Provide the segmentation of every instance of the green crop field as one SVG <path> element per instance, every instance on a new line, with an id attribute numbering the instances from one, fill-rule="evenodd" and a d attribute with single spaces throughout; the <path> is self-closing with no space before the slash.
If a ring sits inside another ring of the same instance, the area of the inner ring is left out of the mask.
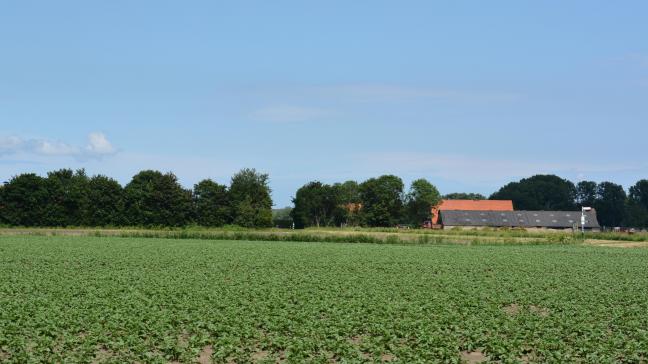
<path id="1" fill-rule="evenodd" d="M 219 241 L 184 239 L 89 237 L 0 236 L 0 362 L 80 362 L 91 363 L 112 362 L 321 363 L 365 362 L 538 362 L 645 363 L 648 359 L 648 249 L 607 248 L 578 245 L 393 245 L 326 243 Z"/>

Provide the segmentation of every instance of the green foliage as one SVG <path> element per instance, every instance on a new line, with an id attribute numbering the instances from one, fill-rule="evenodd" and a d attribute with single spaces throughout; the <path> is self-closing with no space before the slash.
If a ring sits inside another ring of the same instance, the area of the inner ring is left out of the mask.
<path id="1" fill-rule="evenodd" d="M 572 182 L 554 175 L 537 175 L 507 184 L 498 191 L 490 196 L 490 199 L 497 199 L 512 200 L 516 210 L 550 210 L 567 211 L 575 209 L 576 188 Z"/>
<path id="2" fill-rule="evenodd" d="M 406 197 L 406 201 L 409 223 L 415 226 L 418 226 L 425 221 L 431 219 L 431 208 L 439 203 L 441 199 L 440 194 L 435 186 L 425 179 L 418 179 L 412 182 L 410 189 Z"/>
<path id="3" fill-rule="evenodd" d="M 193 193 L 196 223 L 203 226 L 222 226 L 232 221 L 231 216 L 232 214 L 227 187 L 219 184 L 209 179 L 198 182 L 194 187 Z"/>
<path id="4" fill-rule="evenodd" d="M 393 226 L 402 221 L 403 211 L 403 193 L 404 185 L 402 181 L 399 177 L 392 175 L 384 175 L 377 178 L 372 178 L 360 184 L 359 188 L 362 207 L 360 210 L 360 215 L 364 224 L 368 226 Z"/>
<path id="5" fill-rule="evenodd" d="M 630 187 L 627 205 L 626 222 L 626 226 L 639 227 L 648 227 L 648 180 L 644 179 L 637 182 L 635 185 Z"/>
<path id="6" fill-rule="evenodd" d="M 22 174 L 11 179 L 2 189 L 2 203 L 0 213 L 2 220 L 11 225 L 18 226 L 45 226 L 47 221 L 47 208 L 49 200 L 49 193 L 46 179 L 31 173 L 27 174 Z"/>
<path id="7" fill-rule="evenodd" d="M 48 193 L 48 200 L 45 219 L 45 225 L 50 226 L 73 226 L 83 222 L 88 210 L 90 210 L 94 207 L 88 203 L 88 196 L 89 180 L 84 170 L 78 170 L 76 173 L 69 169 L 62 169 L 57 171 L 49 172 L 46 181 Z"/>
<path id="8" fill-rule="evenodd" d="M 647 209 L 648 209 L 648 180 L 645 179 L 638 181 L 635 185 L 630 187 L 629 191 L 629 195 L 630 199 Z"/>
<path id="9" fill-rule="evenodd" d="M 341 183 L 334 183 L 333 188 L 337 196 L 338 204 L 334 212 L 333 213 L 336 226 L 359 226 L 361 223 L 361 218 L 359 212 L 359 208 L 362 204 L 359 185 L 356 181 L 350 180 Z"/>
<path id="10" fill-rule="evenodd" d="M 484 200 L 487 198 L 483 195 L 478 193 L 451 193 L 443 196 L 443 199 L 450 200 Z"/>
<path id="11" fill-rule="evenodd" d="M 291 213 L 297 228 L 302 228 L 308 226 L 337 226 L 336 216 L 345 211 L 341 207 L 342 201 L 339 187 L 321 183 L 318 181 L 308 183 L 300 188 L 297 192 L 293 202 L 295 206 Z"/>
<path id="12" fill-rule="evenodd" d="M 163 174 L 158 171 L 147 170 L 138 173 L 124 189 L 125 207 L 125 215 L 129 224 L 144 226 L 183 226 L 190 222 L 192 209 L 191 200 L 191 192 L 183 189 L 175 175 L 171 173 Z"/>
<path id="13" fill-rule="evenodd" d="M 613 227 L 621 226 L 625 220 L 626 206 L 626 194 L 622 186 L 609 182 L 602 182 L 597 186 L 596 193 L 596 199 L 594 206 L 596 209 L 599 222 L 602 226 Z"/>
<path id="14" fill-rule="evenodd" d="M 136 362 L 144 363 L 195 362 L 202 355 L 214 362 L 357 363 L 391 361 L 403 363 L 461 363 L 462 352 L 480 352 L 492 362 L 511 363 L 527 362 L 640 363 L 648 356 L 648 277 L 645 273 L 648 250 L 586 247 L 573 245 L 505 246 L 417 246 L 275 242 L 251 242 L 106 238 L 4 237 L 0 244 L 0 361 L 8 363 L 113 363 Z"/>
<path id="15" fill-rule="evenodd" d="M 576 189 L 576 202 L 579 207 L 592 207 L 596 204 L 597 196 L 597 183 L 592 181 L 582 181 L 577 184 Z"/>
<path id="16" fill-rule="evenodd" d="M 268 227 L 272 226 L 272 208 L 271 191 L 269 185 L 269 176 L 258 172 L 254 169 L 243 169 L 232 177 L 230 186 L 229 195 L 233 210 L 233 223 L 240 226 L 247 227 Z"/>
<path id="17" fill-rule="evenodd" d="M 270 192 L 267 175 L 257 173 L 253 170 L 243 170 L 232 179 L 233 186 L 232 199 L 226 186 L 220 185 L 210 180 L 205 180 L 195 185 L 195 191 L 184 189 L 172 173 L 163 174 L 157 171 L 146 170 L 135 175 L 129 184 L 124 188 L 115 180 L 99 175 L 89 178 L 83 170 L 62 169 L 48 173 L 47 179 L 33 174 L 21 174 L 0 187 L 0 223 L 12 226 L 49 226 L 54 227 L 77 226 L 157 226 L 161 227 L 184 226 L 194 222 L 206 226 L 222 226 L 226 224 L 237 223 L 247 227 L 266 227 L 271 225 L 272 219 Z"/>
<path id="18" fill-rule="evenodd" d="M 119 183 L 115 180 L 105 176 L 99 175 L 91 177 L 88 184 L 85 214 L 83 221 L 83 225 L 90 226 L 116 226 L 121 225 L 124 221 L 124 197 L 123 189 Z"/>

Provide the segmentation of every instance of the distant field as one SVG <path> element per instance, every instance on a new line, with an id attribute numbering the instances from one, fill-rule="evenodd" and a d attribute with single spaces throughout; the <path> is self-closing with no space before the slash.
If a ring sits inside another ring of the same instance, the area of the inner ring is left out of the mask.
<path id="1" fill-rule="evenodd" d="M 160 238 L 223 240 L 288 241 L 315 242 L 336 242 L 394 244 L 448 244 L 481 245 L 495 244 L 499 245 L 512 244 L 586 244 L 625 247 L 648 247 L 648 233 L 586 233 L 582 235 L 578 233 L 551 231 L 536 231 L 493 229 L 459 230 L 398 229 L 392 228 L 311 228 L 300 230 L 278 229 L 250 229 L 234 227 L 220 228 L 189 227 L 185 228 L 34 228 L 0 228 L 0 236 L 32 235 L 37 236 L 84 236 L 107 237 Z"/>
<path id="2" fill-rule="evenodd" d="M 646 362 L 648 355 L 648 249 L 621 249 L 575 245 L 391 245 L 326 243 L 218 241 L 183 239 L 88 237 L 0 236 L 0 362 L 110 362 L 323 363 L 360 362 L 477 362 L 487 360 L 505 362 Z"/>

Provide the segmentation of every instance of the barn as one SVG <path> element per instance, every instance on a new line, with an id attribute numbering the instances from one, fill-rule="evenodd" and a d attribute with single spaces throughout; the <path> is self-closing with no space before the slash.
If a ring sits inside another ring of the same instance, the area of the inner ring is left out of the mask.
<path id="1" fill-rule="evenodd" d="M 529 230 L 537 229 L 564 230 L 571 230 L 580 228 L 581 211 L 490 211 L 468 210 L 441 210 L 439 216 L 438 222 L 442 225 L 444 229 L 461 228 L 465 228 L 469 229 L 490 227 L 495 228 L 523 228 Z M 585 219 L 584 230 L 595 231 L 600 231 L 600 227 L 596 215 L 596 210 L 584 211 Z"/>
<path id="2" fill-rule="evenodd" d="M 513 204 L 512 200 L 443 200 L 437 205 L 432 208 L 432 219 L 431 221 L 434 226 L 438 224 L 440 210 L 441 211 L 450 211 L 454 210 L 467 211 L 513 211 Z"/>

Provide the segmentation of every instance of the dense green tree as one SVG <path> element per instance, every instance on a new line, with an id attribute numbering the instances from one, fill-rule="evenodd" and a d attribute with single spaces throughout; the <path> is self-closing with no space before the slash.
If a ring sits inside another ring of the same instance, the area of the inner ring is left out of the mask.
<path id="1" fill-rule="evenodd" d="M 11 223 L 5 218 L 4 213 L 6 213 L 5 201 L 4 203 L 5 184 L 0 184 L 0 225 L 7 225 Z"/>
<path id="2" fill-rule="evenodd" d="M 484 200 L 487 198 L 483 195 L 478 193 L 451 193 L 443 196 L 443 199 L 450 200 Z"/>
<path id="3" fill-rule="evenodd" d="M 190 222 L 192 206 L 191 192 L 186 190 L 179 184 L 175 175 L 171 173 L 163 174 L 159 171 L 145 170 L 134 176 L 129 184 L 124 188 L 125 208 L 125 216 L 129 225 L 157 226 L 183 226 Z"/>
<path id="4" fill-rule="evenodd" d="M 195 219 L 198 224 L 204 226 L 222 226 L 231 222 L 231 209 L 227 187 L 219 184 L 209 179 L 198 182 L 194 187 L 193 194 L 195 210 Z"/>
<path id="5" fill-rule="evenodd" d="M 327 217 L 326 198 L 326 190 L 329 187 L 318 181 L 314 181 L 306 184 L 297 190 L 296 194 L 292 201 L 294 205 L 291 215 L 297 228 L 301 228 L 309 226 L 315 226 L 319 227 L 321 222 Z"/>
<path id="6" fill-rule="evenodd" d="M 582 181 L 577 184 L 576 189 L 576 202 L 577 206 L 582 207 L 591 207 L 595 205 L 597 198 L 597 183 L 592 181 Z"/>
<path id="7" fill-rule="evenodd" d="M 507 184 L 498 191 L 490 196 L 490 199 L 497 199 L 512 200 L 517 210 L 548 210 L 567 211 L 575 209 L 576 188 L 572 182 L 554 175 L 537 175 Z"/>
<path id="8" fill-rule="evenodd" d="M 648 209 L 638 203 L 632 199 L 628 199 L 626 206 L 626 211 L 625 216 L 624 225 L 628 227 L 639 228 L 644 228 L 648 227 Z"/>
<path id="9" fill-rule="evenodd" d="M 631 186 L 629 190 L 629 197 L 635 202 L 647 209 L 648 209 L 648 180 L 644 179 L 638 181 L 635 185 Z"/>
<path id="10" fill-rule="evenodd" d="M 339 226 L 344 225 L 358 226 L 361 222 L 360 213 L 359 213 L 361 206 L 360 190 L 357 181 L 349 180 L 342 183 L 336 183 L 332 186 L 337 196 L 338 204 L 333 214 L 334 215 L 335 225 Z"/>
<path id="11" fill-rule="evenodd" d="M 626 208 L 626 194 L 622 186 L 620 185 L 609 182 L 602 182 L 597 187 L 596 194 L 596 201 L 594 205 L 596 209 L 598 220 L 602 226 L 613 227 L 622 226 L 625 218 Z"/>
<path id="12" fill-rule="evenodd" d="M 335 183 L 333 186 L 337 191 L 339 201 L 344 204 L 351 203 L 360 203 L 360 190 L 357 181 L 349 180 L 342 183 Z"/>
<path id="13" fill-rule="evenodd" d="M 625 225 L 635 227 L 648 227 L 648 180 L 642 179 L 634 185 L 630 187 L 629 192 L 626 217 L 627 223 Z"/>
<path id="14" fill-rule="evenodd" d="M 230 187 L 230 199 L 233 212 L 233 223 L 245 227 L 270 227 L 272 224 L 272 206 L 271 191 L 269 185 L 269 178 L 267 174 L 258 173 L 255 169 L 243 169 L 232 177 Z"/>
<path id="15" fill-rule="evenodd" d="M 70 169 L 62 169 L 53 172 L 49 172 L 46 181 L 48 192 L 48 197 L 47 210 L 44 223 L 48 226 L 71 226 L 83 224 L 85 215 L 87 214 L 86 208 L 90 206 L 87 202 L 88 194 L 89 180 L 83 168 L 75 172 Z"/>
<path id="16" fill-rule="evenodd" d="M 125 221 L 124 216 L 124 195 L 122 186 L 115 180 L 102 175 L 97 175 L 90 178 L 88 183 L 87 206 L 85 209 L 84 225 L 93 226 L 115 226 L 122 225 Z"/>
<path id="17" fill-rule="evenodd" d="M 377 178 L 372 178 L 360 184 L 360 195 L 362 207 L 360 210 L 360 215 L 363 223 L 368 226 L 379 226 L 384 227 L 393 226 L 402 221 L 403 205 L 403 192 L 404 186 L 402 181 L 399 177 L 392 175 L 384 175 Z"/>
<path id="18" fill-rule="evenodd" d="M 20 226 L 46 226 L 46 215 L 49 196 L 46 179 L 31 173 L 14 176 L 2 189 L 2 202 L 0 205 L 0 210 L 1 220 L 11 225 Z"/>
<path id="19" fill-rule="evenodd" d="M 441 199 L 440 194 L 435 186 L 425 179 L 418 179 L 412 182 L 410 189 L 406 197 L 406 204 L 409 223 L 413 225 L 418 226 L 425 221 L 431 219 L 431 208 L 439 203 Z"/>
<path id="20" fill-rule="evenodd" d="M 297 192 L 293 202 L 295 207 L 292 212 L 292 216 L 295 222 L 296 227 L 301 228 L 308 226 L 331 226 L 338 225 L 340 221 L 345 219 L 345 210 L 341 198 L 343 191 L 340 185 L 331 186 L 317 181 L 308 183 L 300 188 Z"/>

